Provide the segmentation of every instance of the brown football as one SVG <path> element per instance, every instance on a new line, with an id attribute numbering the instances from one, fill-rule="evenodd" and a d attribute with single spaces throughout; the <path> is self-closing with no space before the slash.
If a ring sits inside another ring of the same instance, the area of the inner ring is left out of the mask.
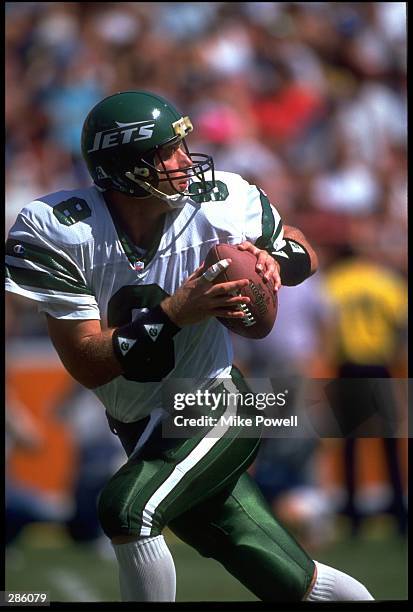
<path id="1" fill-rule="evenodd" d="M 262 277 L 258 274 L 255 268 L 257 260 L 256 256 L 247 251 L 241 251 L 234 245 L 219 243 L 210 249 L 205 260 L 206 268 L 223 259 L 231 258 L 232 262 L 227 269 L 220 273 L 214 281 L 214 284 L 246 278 L 249 280 L 249 285 L 243 288 L 240 293 L 251 298 L 250 304 L 242 304 L 241 308 L 245 313 L 244 319 L 217 318 L 223 325 L 238 335 L 253 339 L 258 339 L 266 337 L 273 327 L 276 319 L 278 303 L 272 280 L 265 284 Z"/>

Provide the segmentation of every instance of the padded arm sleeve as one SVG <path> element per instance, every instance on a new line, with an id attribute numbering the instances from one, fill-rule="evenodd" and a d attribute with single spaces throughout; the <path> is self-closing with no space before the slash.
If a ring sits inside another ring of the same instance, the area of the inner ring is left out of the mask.
<path id="1" fill-rule="evenodd" d="M 309 254 L 303 245 L 294 240 L 287 238 L 285 241 L 285 247 L 281 250 L 269 252 L 279 264 L 282 284 L 288 286 L 298 285 L 311 275 L 311 262 Z"/>

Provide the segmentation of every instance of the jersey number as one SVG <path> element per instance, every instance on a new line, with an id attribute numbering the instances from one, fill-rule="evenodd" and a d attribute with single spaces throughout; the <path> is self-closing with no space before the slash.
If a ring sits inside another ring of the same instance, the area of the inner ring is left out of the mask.
<path id="1" fill-rule="evenodd" d="M 213 201 L 223 201 L 228 197 L 229 193 L 227 186 L 223 181 L 217 180 L 215 183 L 215 187 L 209 193 L 205 194 L 200 193 L 203 189 L 201 184 L 195 182 L 190 184 L 189 190 L 191 197 L 195 202 L 199 204 L 204 202 Z M 212 186 L 212 181 L 205 181 L 206 185 L 208 188 Z"/>
<path id="2" fill-rule="evenodd" d="M 68 226 L 70 226 L 91 216 L 91 210 L 86 201 L 80 198 L 73 197 L 58 204 L 53 207 L 53 213 L 61 224 Z"/>
<path id="3" fill-rule="evenodd" d="M 141 308 L 151 308 L 156 306 L 168 295 L 162 288 L 155 284 L 150 285 L 134 286 L 125 286 L 118 290 L 111 298 L 108 304 L 108 323 L 109 327 L 117 327 L 122 326 L 131 322 L 134 316 L 134 310 Z M 159 382 L 173 369 L 174 365 L 171 366 L 166 364 L 174 364 L 174 350 L 172 344 L 170 350 L 159 355 L 159 369 L 160 373 Z M 136 367 L 139 368 L 139 363 Z"/>

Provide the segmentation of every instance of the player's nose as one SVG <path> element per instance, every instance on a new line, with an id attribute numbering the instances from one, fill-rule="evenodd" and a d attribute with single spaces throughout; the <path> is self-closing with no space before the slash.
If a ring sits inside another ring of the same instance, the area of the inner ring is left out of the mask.
<path id="1" fill-rule="evenodd" d="M 180 148 L 177 152 L 179 167 L 184 167 L 190 165 L 193 163 L 191 158 L 186 152 L 186 151 Z"/>

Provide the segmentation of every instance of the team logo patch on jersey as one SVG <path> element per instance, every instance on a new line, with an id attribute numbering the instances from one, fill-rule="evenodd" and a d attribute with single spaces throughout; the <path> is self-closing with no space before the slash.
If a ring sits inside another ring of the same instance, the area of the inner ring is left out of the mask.
<path id="1" fill-rule="evenodd" d="M 153 342 L 155 342 L 159 336 L 164 324 L 144 324 L 144 327 L 147 333 Z"/>
<path id="2" fill-rule="evenodd" d="M 136 271 L 140 271 L 144 269 L 145 265 L 146 264 L 142 261 L 137 261 L 132 264 L 132 268 Z"/>
<path id="3" fill-rule="evenodd" d="M 23 246 L 19 244 L 16 244 L 13 248 L 14 253 L 17 255 L 23 255 L 25 252 L 25 250 Z"/>

